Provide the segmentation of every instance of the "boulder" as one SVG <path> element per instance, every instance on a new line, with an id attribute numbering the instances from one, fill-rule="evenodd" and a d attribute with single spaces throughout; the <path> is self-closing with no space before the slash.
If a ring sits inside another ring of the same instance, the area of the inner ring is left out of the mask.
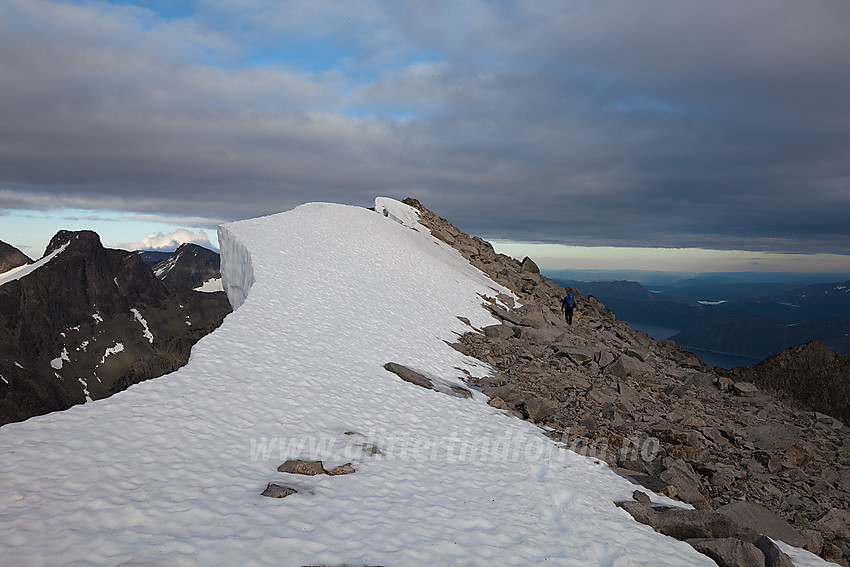
<path id="1" fill-rule="evenodd" d="M 525 412 L 530 420 L 534 422 L 540 422 L 556 414 L 559 409 L 559 404 L 553 400 L 535 397 L 525 401 Z"/>
<path id="2" fill-rule="evenodd" d="M 384 369 L 394 373 L 400 378 L 405 381 L 427 389 L 436 390 L 430 379 L 419 373 L 399 364 L 391 362 L 389 362 L 384 365 Z"/>
<path id="3" fill-rule="evenodd" d="M 629 376 L 634 377 L 639 377 L 651 374 L 653 370 L 650 366 L 638 359 L 624 353 L 619 356 L 613 363 L 606 368 L 607 372 L 619 378 L 623 379 Z"/>
<path id="4" fill-rule="evenodd" d="M 345 464 L 335 467 L 326 473 L 330 476 L 334 476 L 351 474 L 356 472 L 356 471 L 350 462 Z"/>
<path id="5" fill-rule="evenodd" d="M 765 567 L 765 556 L 754 544 L 733 538 L 707 539 L 688 539 L 687 542 L 695 549 L 711 558 L 721 567 Z"/>
<path id="6" fill-rule="evenodd" d="M 751 527 L 758 532 L 771 538 L 783 541 L 793 546 L 802 547 L 812 550 L 813 541 L 776 514 L 758 503 L 752 502 L 737 501 L 728 504 L 717 509 L 717 513 L 725 516 L 737 522 Z"/>
<path id="7" fill-rule="evenodd" d="M 599 351 L 591 347 L 575 346 L 565 346 L 560 348 L 556 352 L 556 356 L 561 357 L 565 357 L 571 360 L 575 365 L 581 365 L 586 362 L 594 360 Z"/>
<path id="8" fill-rule="evenodd" d="M 273 498 L 283 498 L 289 495 L 297 493 L 295 489 L 289 487 L 283 486 L 276 484 L 271 483 L 267 485 L 267 488 L 260 495 Z"/>
<path id="9" fill-rule="evenodd" d="M 816 521 L 817 526 L 825 531 L 833 534 L 837 537 L 846 539 L 850 539 L 850 511 L 846 510 L 840 510 L 836 508 L 832 508 Z"/>
<path id="10" fill-rule="evenodd" d="M 755 397 L 758 393 L 758 388 L 751 383 L 747 382 L 734 382 L 732 385 L 732 390 L 735 395 L 742 397 Z"/>
<path id="11" fill-rule="evenodd" d="M 484 394 L 491 398 L 499 398 L 508 403 L 514 405 L 524 404 L 528 397 L 529 396 L 514 384 L 505 384 L 507 385 L 494 387 L 492 386 L 485 386 L 482 390 Z"/>
<path id="12" fill-rule="evenodd" d="M 311 476 L 328 473 L 323 466 L 322 461 L 310 461 L 298 459 L 291 459 L 286 461 L 277 468 L 278 472 Z"/>
<path id="13" fill-rule="evenodd" d="M 753 543 L 763 554 L 765 567 L 794 567 L 790 557 L 781 551 L 777 545 L 767 536 L 762 535 Z"/>
<path id="14" fill-rule="evenodd" d="M 514 327 L 504 324 L 485 326 L 482 330 L 483 330 L 485 336 L 489 338 L 508 339 L 514 336 Z"/>
<path id="15" fill-rule="evenodd" d="M 663 481 L 674 487 L 678 498 L 693 505 L 694 507 L 704 510 L 711 509 L 711 504 L 709 499 L 702 486 L 701 477 L 689 464 L 681 460 L 676 460 L 664 471 L 658 477 Z"/>
<path id="16" fill-rule="evenodd" d="M 743 429 L 745 437 L 758 449 L 771 452 L 784 451 L 790 448 L 798 439 L 802 430 L 794 425 L 779 423 L 770 423 L 750 426 Z"/>
<path id="17" fill-rule="evenodd" d="M 746 541 L 754 541 L 758 538 L 759 534 L 751 528 L 742 525 L 733 519 L 709 510 L 695 510 L 667 507 L 655 507 L 649 504 L 631 501 L 615 503 L 620 507 L 624 509 L 638 521 L 645 524 L 666 535 L 682 540 L 709 538 L 734 538 Z"/>
<path id="18" fill-rule="evenodd" d="M 526 256 L 522 261 L 520 265 L 521 269 L 526 272 L 530 272 L 532 273 L 539 274 L 540 272 L 539 268 L 533 260 Z"/>

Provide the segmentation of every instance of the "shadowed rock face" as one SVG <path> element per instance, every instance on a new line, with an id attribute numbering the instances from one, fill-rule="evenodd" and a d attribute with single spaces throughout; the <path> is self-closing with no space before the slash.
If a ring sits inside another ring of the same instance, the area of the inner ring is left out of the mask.
<path id="1" fill-rule="evenodd" d="M 46 264 L 25 277 L 0 286 L 0 397 L 0 424 L 17 421 L 91 400 L 107 397 L 135 383 L 173 371 L 187 363 L 191 346 L 219 325 L 230 307 L 224 293 L 207 294 L 170 286 L 158 280 L 137 254 L 103 248 L 97 233 L 59 231 L 48 245 L 45 255 L 67 244 L 66 248 Z"/>
<path id="2" fill-rule="evenodd" d="M 32 263 L 31 259 L 16 248 L 4 242 L 0 241 L 0 274 L 17 267 L 27 264 Z"/>
<path id="3" fill-rule="evenodd" d="M 841 565 L 849 565 L 850 532 L 844 532 L 842 511 L 850 508 L 850 428 L 787 397 L 773 398 L 767 384 L 799 364 L 801 378 L 806 366 L 824 368 L 843 358 L 827 351 L 792 352 L 784 363 L 775 365 L 764 382 L 712 368 L 668 340 L 659 343 L 616 318 L 600 301 L 573 291 L 577 305 L 572 326 L 566 325 L 559 303 L 567 291 L 535 271 L 532 265 L 494 252 L 489 242 L 467 235 L 411 198 L 404 202 L 420 211 L 420 221 L 434 236 L 458 250 L 468 261 L 517 295 L 519 307 L 496 290 L 481 301 L 501 323 L 461 336 L 455 348 L 495 367 L 496 375 L 476 381 L 492 406 L 547 427 L 547 434 L 579 453 L 599 458 L 652 490 L 694 505 L 719 525 L 726 521 L 710 510 L 720 508 L 746 525 L 754 509 L 727 505 L 744 502 L 760 504 L 789 523 L 796 531 L 795 542 Z M 722 534 L 680 533 L 684 539 L 710 539 L 716 543 L 696 542 L 710 554 L 775 555 L 773 550 L 754 552 L 756 543 Z M 831 395 L 842 390 L 826 388 Z"/>
<path id="4" fill-rule="evenodd" d="M 751 381 L 759 387 L 793 404 L 829 415 L 850 425 L 850 358 L 830 350 L 819 341 L 813 341 L 771 356 L 752 368 L 740 367 L 734 369 L 730 374 L 739 379 Z"/>
<path id="5" fill-rule="evenodd" d="M 220 255 L 209 249 L 190 243 L 185 243 L 180 246 L 171 256 L 153 266 L 153 272 L 158 278 L 167 283 L 193 289 L 197 288 L 203 285 L 205 281 L 221 277 L 220 270 Z"/>

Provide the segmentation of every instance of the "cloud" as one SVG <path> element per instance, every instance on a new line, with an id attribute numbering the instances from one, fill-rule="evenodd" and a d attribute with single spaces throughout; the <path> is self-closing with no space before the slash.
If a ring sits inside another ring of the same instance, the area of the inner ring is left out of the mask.
<path id="1" fill-rule="evenodd" d="M 631 2 L 385 2 L 328 3 L 311 1 L 197 2 L 192 12 L 169 14 L 122 4 L 9 0 L 0 6 L 0 200 L 0 207 L 108 209 L 152 217 L 166 216 L 232 220 L 285 210 L 308 200 L 370 205 L 375 195 L 413 196 L 466 230 L 486 237 L 593 245 L 691 246 L 797 252 L 849 250 L 845 219 L 850 218 L 850 64 L 849 3 L 764 0 L 701 3 L 646 0 Z"/>
<path id="2" fill-rule="evenodd" d="M 207 248 L 214 249 L 205 231 L 201 229 L 196 235 L 186 229 L 179 229 L 170 233 L 164 234 L 162 232 L 150 233 L 146 235 L 137 242 L 121 245 L 121 248 L 129 250 L 146 250 L 173 251 L 182 244 L 187 243 L 193 243 Z"/>

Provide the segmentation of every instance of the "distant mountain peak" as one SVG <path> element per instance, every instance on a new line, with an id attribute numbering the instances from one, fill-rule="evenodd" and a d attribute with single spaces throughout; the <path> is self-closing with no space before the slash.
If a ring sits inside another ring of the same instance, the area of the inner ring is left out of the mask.
<path id="1" fill-rule="evenodd" d="M 0 274 L 23 265 L 32 263 L 34 261 L 25 254 L 13 246 L 4 242 L 0 241 Z"/>

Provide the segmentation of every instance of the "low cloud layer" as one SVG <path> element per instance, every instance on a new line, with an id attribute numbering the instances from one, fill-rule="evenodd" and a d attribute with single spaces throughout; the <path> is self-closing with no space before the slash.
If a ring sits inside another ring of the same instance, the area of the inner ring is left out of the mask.
<path id="1" fill-rule="evenodd" d="M 468 231 L 492 238 L 584 244 L 695 247 L 792 252 L 850 252 L 846 227 L 850 212 L 850 34 L 850 2 L 772 0 L 695 2 L 644 0 L 632 2 L 375 2 L 254 1 L 239 3 L 203 0 L 181 13 L 158 12 L 123 3 L 7 0 L 0 11 L 0 207 L 41 209 L 63 206 L 230 220 L 278 212 L 310 200 L 370 205 L 375 195 L 413 196 Z"/>
<path id="2" fill-rule="evenodd" d="M 176 248 L 185 243 L 192 243 L 212 249 L 214 248 L 204 230 L 199 230 L 197 234 L 185 229 L 179 229 L 170 233 L 164 234 L 161 232 L 151 233 L 146 235 L 137 242 L 130 243 L 120 246 L 128 250 L 174 251 Z"/>

